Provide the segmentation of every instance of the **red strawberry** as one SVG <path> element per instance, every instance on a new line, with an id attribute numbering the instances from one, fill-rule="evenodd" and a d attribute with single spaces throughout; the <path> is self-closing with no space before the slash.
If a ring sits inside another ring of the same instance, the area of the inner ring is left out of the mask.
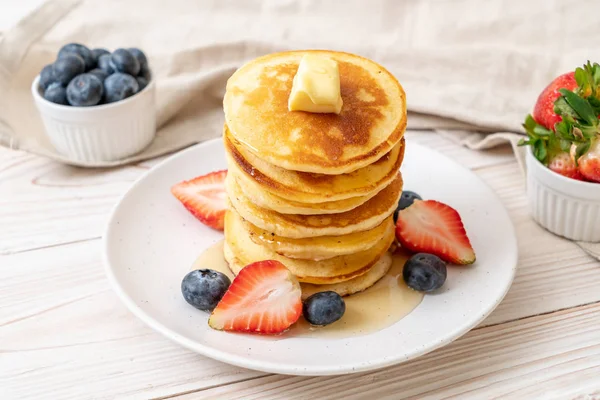
<path id="1" fill-rule="evenodd" d="M 227 206 L 226 201 L 226 195 L 224 183 L 227 174 L 227 170 L 212 172 L 206 175 L 200 176 L 188 181 L 184 181 L 173 186 L 171 189 L 172 194 L 196 217 L 204 224 L 215 229 L 220 230 L 224 230 L 224 217 Z"/>
<path id="2" fill-rule="evenodd" d="M 578 167 L 579 171 L 585 180 L 593 182 L 600 182 L 600 139 L 596 139 L 592 141 L 590 149 L 578 159 Z"/>
<path id="3" fill-rule="evenodd" d="M 432 200 L 421 201 L 416 199 L 412 205 L 399 212 L 396 228 L 396 237 L 404 248 L 416 252 L 421 252 L 433 254 L 448 262 L 459 264 L 470 264 L 474 262 L 476 257 L 458 212 L 449 206 L 440 202 Z"/>
<path id="4" fill-rule="evenodd" d="M 296 277 L 280 262 L 273 260 L 254 262 L 244 267 L 233 281 L 229 288 L 210 316 L 209 325 L 213 328 L 219 330 L 272 334 L 283 332 L 299 319 L 302 311 L 301 289 Z"/>
<path id="5" fill-rule="evenodd" d="M 569 90 L 573 90 L 578 87 L 577 83 L 574 77 L 574 72 L 568 72 L 554 79 L 542 92 L 539 96 L 535 105 L 533 113 L 533 117 L 536 122 L 550 130 L 554 130 L 554 125 L 563 119 L 554 112 L 554 103 L 561 94 L 559 93 L 559 89 L 564 88 Z"/>
<path id="6" fill-rule="evenodd" d="M 566 177 L 578 180 L 582 180 L 584 179 L 582 175 L 577 168 L 573 159 L 569 153 L 564 152 L 560 152 L 550 158 L 548 165 L 549 169 L 557 173 Z"/>

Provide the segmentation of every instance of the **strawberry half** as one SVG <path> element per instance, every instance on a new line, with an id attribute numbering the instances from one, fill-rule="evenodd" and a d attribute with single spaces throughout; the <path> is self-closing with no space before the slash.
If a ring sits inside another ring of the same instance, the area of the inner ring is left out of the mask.
<path id="1" fill-rule="evenodd" d="M 433 254 L 448 262 L 456 264 L 470 264 L 474 262 L 476 257 L 458 212 L 451 207 L 438 201 L 430 200 L 422 201 L 416 199 L 411 206 L 399 212 L 396 228 L 396 237 L 404 248 L 416 252 L 421 252 Z"/>
<path id="2" fill-rule="evenodd" d="M 569 153 L 564 152 L 560 152 L 550 158 L 548 164 L 548 168 L 553 171 L 557 173 L 566 177 L 578 180 L 584 180 L 584 178 L 578 169 L 573 158 Z"/>
<path id="3" fill-rule="evenodd" d="M 272 334 L 280 333 L 284 331 L 297 321 L 302 312 L 301 289 L 296 277 L 280 262 L 273 260 L 266 260 L 253 263 L 248 265 L 241 270 L 209 318 L 209 326 L 218 330 Z"/>
<path id="4" fill-rule="evenodd" d="M 207 226 L 219 230 L 224 230 L 224 218 L 227 207 L 226 200 L 227 196 L 225 190 L 224 182 L 227 174 L 227 170 L 217 171 L 186 181 L 174 185 L 171 189 L 172 194 L 197 218 Z"/>
<path id="5" fill-rule="evenodd" d="M 561 116 L 557 115 L 554 109 L 554 102 L 561 96 L 560 89 L 575 90 L 578 86 L 574 76 L 574 72 L 568 72 L 556 78 L 542 91 L 537 100 L 533 112 L 533 119 L 539 124 L 550 130 L 554 130 L 555 124 L 562 121 Z"/>

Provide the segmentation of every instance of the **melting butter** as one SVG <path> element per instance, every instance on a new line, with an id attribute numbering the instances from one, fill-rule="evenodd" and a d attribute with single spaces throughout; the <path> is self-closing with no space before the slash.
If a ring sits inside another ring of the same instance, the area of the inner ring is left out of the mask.
<path id="1" fill-rule="evenodd" d="M 343 103 L 340 91 L 340 81 L 339 70 L 337 62 L 329 58 L 311 54 L 306 54 L 301 60 L 296 74 L 294 78 L 291 93 L 288 100 L 288 107 L 289 111 L 305 111 L 315 113 L 333 113 L 340 114 Z"/>

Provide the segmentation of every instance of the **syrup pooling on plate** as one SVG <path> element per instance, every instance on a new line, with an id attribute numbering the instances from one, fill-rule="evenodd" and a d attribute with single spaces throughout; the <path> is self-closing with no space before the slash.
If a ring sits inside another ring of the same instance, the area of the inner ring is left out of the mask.
<path id="1" fill-rule="evenodd" d="M 340 320 L 330 325 L 323 327 L 316 327 L 312 326 L 302 318 L 286 332 L 282 335 L 289 337 L 341 338 L 365 335 L 379 331 L 392 325 L 407 315 L 419 305 L 423 298 L 423 294 L 408 288 L 402 278 L 402 272 L 403 266 L 408 256 L 399 251 L 393 254 L 393 263 L 387 274 L 374 285 L 360 293 L 344 297 L 346 305 L 346 312 Z M 204 251 L 194 262 L 191 269 L 212 269 L 223 273 L 233 280 L 234 276 L 223 256 L 223 239 Z"/>

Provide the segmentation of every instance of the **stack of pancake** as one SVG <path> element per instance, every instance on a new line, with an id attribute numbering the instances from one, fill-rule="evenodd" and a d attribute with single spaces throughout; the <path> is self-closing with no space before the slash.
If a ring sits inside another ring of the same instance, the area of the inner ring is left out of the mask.
<path id="1" fill-rule="evenodd" d="M 381 66 L 367 59 L 351 54 L 327 51 L 295 51 L 268 55 L 248 63 L 232 75 L 228 82 L 224 102 L 225 119 L 224 140 L 228 164 L 226 188 L 230 203 L 225 222 L 225 257 L 234 273 L 250 263 L 271 258 L 281 262 L 302 282 L 303 297 L 322 290 L 333 290 L 345 296 L 370 287 L 389 270 L 392 261 L 388 250 L 394 239 L 393 214 L 402 190 L 402 180 L 399 170 L 405 150 L 403 135 L 406 125 L 405 93 L 397 80 Z M 322 114 L 288 110 L 288 99 L 300 60 L 307 52 L 330 58 L 338 63 L 343 106 L 340 114 Z"/>

